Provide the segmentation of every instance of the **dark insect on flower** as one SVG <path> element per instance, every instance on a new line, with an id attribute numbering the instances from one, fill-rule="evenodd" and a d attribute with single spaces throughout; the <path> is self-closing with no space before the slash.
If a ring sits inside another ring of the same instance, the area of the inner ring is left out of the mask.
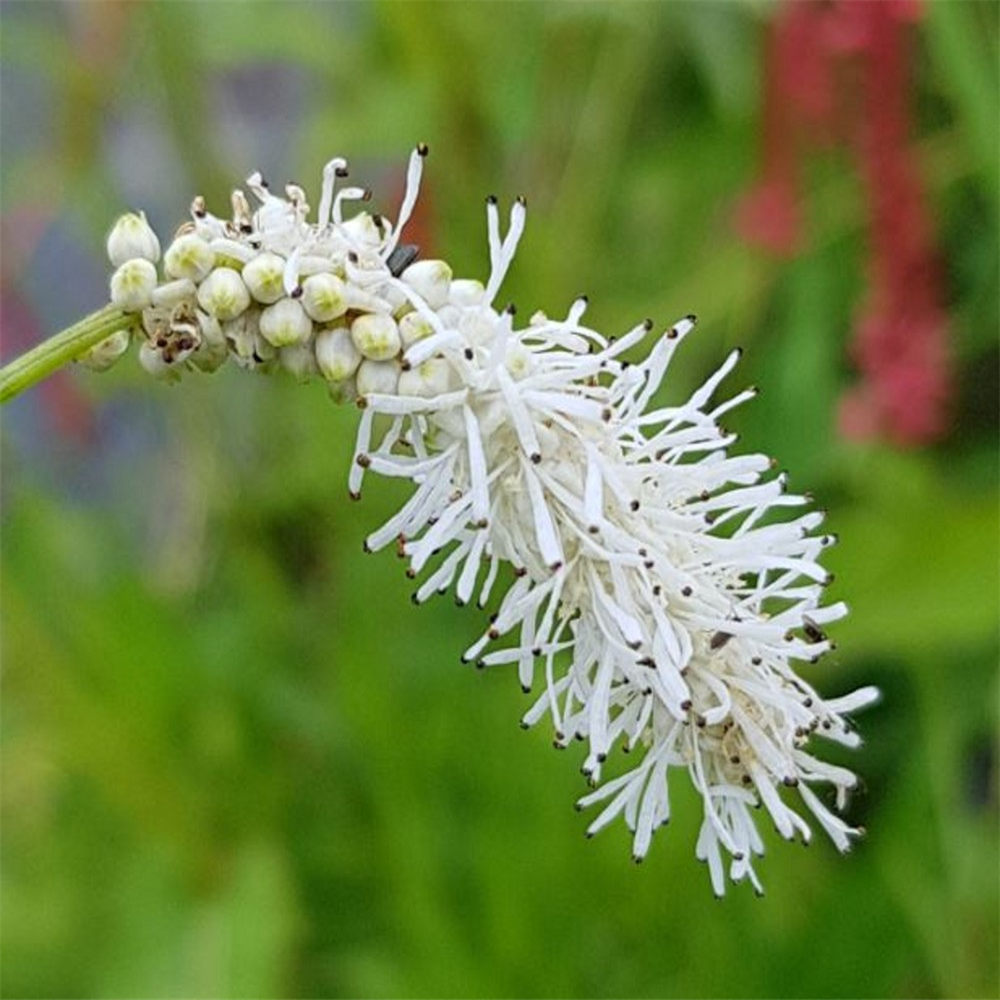
<path id="1" fill-rule="evenodd" d="M 399 277 L 414 260 L 419 256 L 420 248 L 413 244 L 405 244 L 395 247 L 387 258 L 386 263 L 393 276 Z"/>

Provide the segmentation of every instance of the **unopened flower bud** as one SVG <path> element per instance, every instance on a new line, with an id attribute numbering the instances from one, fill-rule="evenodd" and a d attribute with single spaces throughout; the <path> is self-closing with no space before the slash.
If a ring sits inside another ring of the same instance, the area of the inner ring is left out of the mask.
<path id="1" fill-rule="evenodd" d="M 481 281 L 474 279 L 458 279 L 451 282 L 448 299 L 453 306 L 466 307 L 482 304 L 485 294 L 485 288 Z"/>
<path id="2" fill-rule="evenodd" d="M 335 403 L 340 404 L 354 402 L 357 398 L 357 389 L 355 381 L 352 377 L 341 381 L 333 381 L 328 383 L 328 390 L 331 400 Z"/>
<path id="3" fill-rule="evenodd" d="M 318 373 L 317 362 L 311 346 L 305 343 L 297 343 L 281 348 L 278 353 L 281 365 L 301 382 L 307 381 Z"/>
<path id="4" fill-rule="evenodd" d="M 400 319 L 398 324 L 402 345 L 404 350 L 408 348 L 414 343 L 434 333 L 434 328 L 430 322 L 418 312 L 414 311 L 405 315 Z"/>
<path id="5" fill-rule="evenodd" d="M 255 257 L 244 266 L 242 273 L 243 279 L 254 299 L 263 304 L 273 304 L 285 295 L 283 279 L 286 262 L 280 255 L 270 252 L 264 252 Z"/>
<path id="6" fill-rule="evenodd" d="M 361 362 L 356 375 L 357 393 L 362 396 L 372 393 L 383 394 L 396 394 L 401 368 L 399 362 L 394 359 L 390 360 L 380 361 L 366 359 Z"/>
<path id="7" fill-rule="evenodd" d="M 139 258 L 155 264 L 160 259 L 160 243 L 155 233 L 149 225 L 143 212 L 123 214 L 116 222 L 107 239 L 107 252 L 112 264 L 117 267 L 132 259 Z"/>
<path id="8" fill-rule="evenodd" d="M 443 260 L 421 260 L 409 266 L 401 275 L 401 280 L 407 284 L 423 298 L 431 308 L 436 309 L 448 302 L 452 273 L 450 266 Z"/>
<path id="9" fill-rule="evenodd" d="M 398 394 L 403 395 L 434 397 L 447 392 L 454 387 L 454 370 L 445 358 L 432 358 L 400 374 L 398 385 Z"/>
<path id="10" fill-rule="evenodd" d="M 114 273 L 110 281 L 110 295 L 112 303 L 117 307 L 127 312 L 137 312 L 150 306 L 152 301 L 152 294 L 157 285 L 157 275 L 155 266 L 149 261 L 143 258 L 134 258 L 123 263 Z"/>
<path id="11" fill-rule="evenodd" d="M 302 286 L 301 303 L 305 311 L 313 320 L 323 323 L 328 322 L 343 315 L 347 309 L 344 282 L 334 274 L 322 273 L 307 277 Z"/>
<path id="12" fill-rule="evenodd" d="M 206 241 L 191 232 L 175 239 L 167 250 L 164 257 L 164 269 L 168 277 L 176 279 L 186 278 L 197 283 L 201 282 L 208 276 L 215 264 L 215 254 Z"/>
<path id="13" fill-rule="evenodd" d="M 191 301 L 196 297 L 196 288 L 194 282 L 187 278 L 183 278 L 158 285 L 152 292 L 152 303 L 154 307 L 172 308 L 186 300 Z"/>
<path id="14" fill-rule="evenodd" d="M 122 329 L 103 340 L 78 359 L 80 363 L 94 371 L 106 371 L 127 351 L 131 338 L 131 331 L 127 329 Z"/>
<path id="15" fill-rule="evenodd" d="M 377 361 L 383 361 L 393 357 L 399 352 L 402 342 L 398 326 L 391 316 L 379 312 L 360 315 L 351 326 L 351 335 L 354 343 L 358 350 L 365 358 Z"/>
<path id="16" fill-rule="evenodd" d="M 309 337 L 312 331 L 312 323 L 301 304 L 293 299 L 285 298 L 267 307 L 261 312 L 260 323 L 260 331 L 263 337 L 275 347 L 284 347 L 294 344 L 304 343 Z"/>
<path id="17" fill-rule="evenodd" d="M 204 310 L 221 321 L 234 319 L 246 310 L 250 303 L 250 295 L 239 273 L 229 267 L 219 267 L 212 271 L 199 287 L 197 295 L 199 303 Z"/>
<path id="18" fill-rule="evenodd" d="M 362 361 L 362 357 L 355 345 L 349 331 L 345 327 L 321 330 L 315 337 L 315 354 L 318 367 L 324 378 L 330 381 L 341 381 L 354 375 Z"/>

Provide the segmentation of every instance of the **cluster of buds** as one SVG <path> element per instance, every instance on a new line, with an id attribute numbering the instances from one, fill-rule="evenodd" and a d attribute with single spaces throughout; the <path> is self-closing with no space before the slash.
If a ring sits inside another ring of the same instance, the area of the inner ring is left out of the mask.
<path id="1" fill-rule="evenodd" d="M 855 833 L 809 786 L 831 784 L 839 810 L 857 778 L 812 754 L 814 735 L 852 747 L 860 742 L 846 714 L 871 703 L 878 693 L 867 687 L 838 699 L 824 699 L 794 669 L 795 661 L 813 662 L 832 647 L 822 627 L 847 613 L 844 603 L 822 603 L 829 576 L 818 560 L 834 536 L 817 533 L 823 514 L 806 511 L 788 521 L 780 513 L 808 506 L 809 497 L 790 494 L 767 456 L 728 454 L 735 437 L 718 425 L 723 414 L 754 395 L 752 388 L 713 405 L 710 399 L 739 359 L 736 351 L 685 403 L 661 405 L 658 392 L 676 349 L 695 325 L 693 316 L 678 321 L 654 339 L 650 320 L 613 339 L 582 324 L 588 301 L 579 297 L 560 320 L 536 312 L 520 327 L 513 306 L 493 306 L 525 226 L 525 203 L 515 200 L 504 233 L 496 198 L 486 199 L 490 271 L 487 281 L 455 279 L 444 261 L 423 261 L 399 238 L 416 202 L 425 147 L 411 155 L 403 205 L 395 223 L 363 211 L 345 220 L 344 204 L 369 198 L 364 189 L 336 186 L 347 170 L 343 159 L 327 163 L 316 221 L 299 187 L 275 197 L 258 174 L 247 180 L 258 210 L 237 190 L 228 222 L 209 214 L 200 198 L 163 257 L 164 278 L 158 276 L 159 243 L 142 216 L 125 216 L 109 239 L 113 302 L 139 318 L 142 364 L 156 376 L 174 378 L 187 368 L 214 369 L 231 356 L 244 367 L 323 376 L 337 399 L 355 399 L 361 412 L 348 486 L 357 499 L 367 473 L 410 481 L 412 496 L 365 541 L 369 551 L 392 545 L 407 562 L 417 604 L 444 592 L 484 608 L 497 588 L 506 588 L 484 633 L 461 657 L 482 667 L 512 664 L 526 693 L 543 677 L 541 692 L 522 720 L 527 727 L 549 717 L 558 748 L 580 739 L 589 748 L 582 769 L 594 789 L 578 805 L 604 804 L 588 835 L 621 814 L 633 833 L 633 855 L 641 861 L 656 830 L 669 820 L 668 771 L 684 770 L 705 804 L 696 854 L 709 865 L 714 891 L 723 893 L 726 874 L 761 889 L 752 862 L 764 849 L 752 812 L 762 805 L 783 837 L 811 837 L 803 807 L 844 851 Z M 636 752 L 632 768 L 604 781 L 605 764 L 613 747 Z M 105 359 L 123 346 L 117 334 L 94 352 Z M 641 361 L 626 357 L 647 345 Z"/>
<path id="2" fill-rule="evenodd" d="M 108 256 L 116 268 L 110 283 L 112 304 L 139 317 L 139 361 L 151 375 L 173 382 L 186 370 L 214 371 L 231 357 L 241 367 L 270 372 L 281 366 L 301 379 L 322 376 L 336 400 L 349 400 L 371 393 L 437 394 L 444 371 L 431 363 L 412 368 L 403 357 L 407 349 L 436 330 L 431 309 L 447 317 L 447 309 L 479 305 L 486 290 L 477 280 L 452 280 L 452 269 L 442 260 L 417 260 L 418 248 L 399 244 L 396 238 L 414 204 L 409 201 L 395 228 L 383 217 L 362 211 L 344 220 L 343 205 L 370 199 L 367 189 L 335 186 L 346 174 L 346 162 L 336 158 L 325 167 L 318 221 L 309 224 L 310 207 L 301 188 L 288 184 L 285 199 L 274 196 L 259 173 L 248 179 L 247 187 L 260 206 L 253 212 L 243 190 L 232 192 L 232 217 L 224 221 L 208 212 L 201 196 L 193 201 L 190 221 L 181 225 L 162 258 L 159 240 L 142 213 L 121 216 L 108 238 Z M 84 361 L 104 369 L 128 348 L 129 332 L 124 330 L 98 345 Z M 410 161 L 410 184 L 415 192 L 426 147 L 419 148 Z"/>

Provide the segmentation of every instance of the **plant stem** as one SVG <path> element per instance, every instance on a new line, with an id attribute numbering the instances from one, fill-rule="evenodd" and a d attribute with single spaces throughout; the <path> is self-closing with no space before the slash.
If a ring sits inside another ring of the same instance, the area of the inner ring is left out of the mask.
<path id="1" fill-rule="evenodd" d="M 0 369 L 0 403 L 5 403 L 60 368 L 83 355 L 90 349 L 117 331 L 130 326 L 135 318 L 110 304 L 41 343 Z"/>

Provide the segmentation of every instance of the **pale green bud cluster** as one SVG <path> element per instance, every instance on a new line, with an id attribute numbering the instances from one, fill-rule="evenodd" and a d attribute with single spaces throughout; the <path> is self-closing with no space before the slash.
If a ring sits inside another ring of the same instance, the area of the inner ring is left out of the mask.
<path id="1" fill-rule="evenodd" d="M 142 213 L 124 215 L 108 237 L 108 254 L 116 268 L 110 282 L 111 303 L 136 317 L 140 365 L 153 376 L 172 382 L 189 370 L 214 371 L 230 357 L 240 366 L 266 372 L 282 367 L 300 379 L 323 378 L 338 401 L 370 393 L 396 393 L 429 396 L 445 390 L 455 381 L 449 363 L 438 357 L 409 368 L 402 358 L 406 349 L 436 332 L 432 314 L 481 304 L 486 290 L 479 280 L 453 280 L 451 267 L 442 260 L 412 260 L 416 248 L 405 248 L 402 267 L 395 271 L 385 220 L 363 212 L 345 221 L 337 216 L 325 224 L 307 224 L 303 191 L 289 186 L 287 200 L 274 197 L 257 177 L 249 182 L 263 207 L 252 216 L 243 192 L 233 192 L 233 219 L 225 222 L 210 215 L 199 197 L 192 206 L 192 220 L 182 225 L 162 256 L 162 274 L 158 270 L 160 243 Z M 128 348 L 129 332 L 123 331 L 91 351 L 84 361 L 93 368 L 107 368 Z"/>

